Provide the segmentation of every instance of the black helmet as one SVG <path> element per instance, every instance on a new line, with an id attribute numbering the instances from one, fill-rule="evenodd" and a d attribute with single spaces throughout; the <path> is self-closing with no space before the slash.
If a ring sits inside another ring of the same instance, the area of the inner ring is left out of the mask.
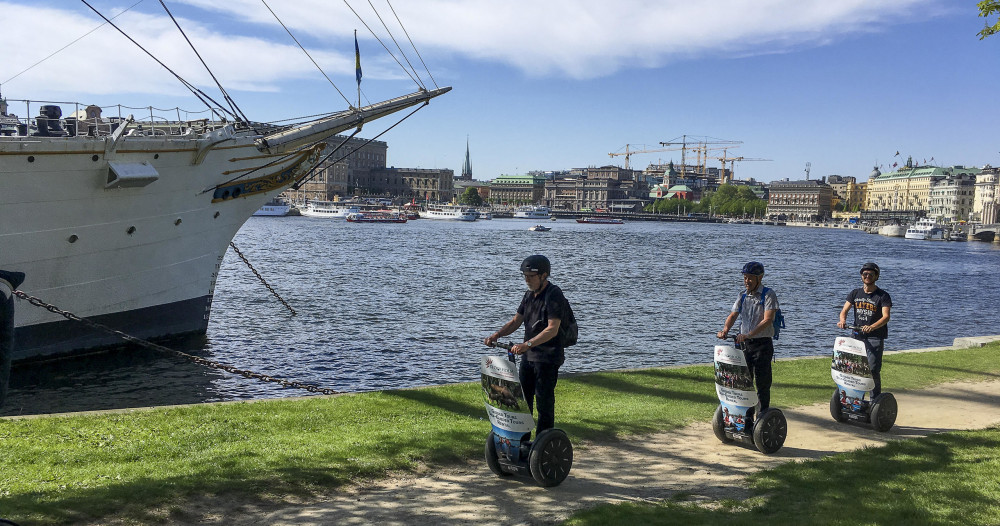
<path id="1" fill-rule="evenodd" d="M 546 274 L 550 273 L 550 262 L 544 255 L 531 255 L 523 260 L 520 269 L 522 273 L 527 272 L 546 273 Z"/>
<path id="2" fill-rule="evenodd" d="M 872 262 L 867 262 L 862 265 L 860 272 L 862 273 L 866 271 L 874 271 L 876 275 L 880 275 L 880 269 L 878 265 Z"/>
<path id="3" fill-rule="evenodd" d="M 742 273 L 747 274 L 758 276 L 764 275 L 764 268 L 762 264 L 756 261 L 752 261 L 747 263 L 743 266 Z"/>

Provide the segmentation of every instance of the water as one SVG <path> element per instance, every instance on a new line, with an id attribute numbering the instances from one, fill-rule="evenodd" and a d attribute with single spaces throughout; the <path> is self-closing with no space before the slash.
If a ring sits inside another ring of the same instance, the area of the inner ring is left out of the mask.
<path id="1" fill-rule="evenodd" d="M 776 290 L 787 324 L 775 346 L 778 357 L 827 355 L 839 330 L 835 326 L 847 293 L 861 284 L 858 270 L 863 262 L 874 259 L 884 270 L 879 283 L 894 299 L 887 350 L 949 345 L 955 337 L 999 333 L 995 304 L 1000 251 L 992 244 L 912 241 L 842 230 L 741 225 L 632 222 L 624 225 L 582 225 L 565 220 L 550 223 L 551 232 L 528 232 L 529 221 L 499 219 L 472 223 L 420 220 L 402 224 L 358 224 L 300 217 L 270 218 L 251 218 L 235 238 L 238 247 L 299 314 L 291 317 L 230 250 L 221 270 L 207 338 L 175 344 L 179 348 L 235 366 L 343 391 L 364 391 L 477 380 L 479 356 L 490 352 L 480 341 L 512 317 L 525 286 L 517 267 L 524 256 L 541 252 L 553 261 L 552 279 L 572 302 L 580 327 L 580 344 L 568 350 L 563 373 L 710 362 L 714 339 L 742 286 L 741 266 L 750 259 L 765 263 L 765 285 Z M 1 414 L 25 414 L 257 398 L 299 396 L 307 393 L 234 376 L 140 349 L 14 369 L 11 393 Z"/>

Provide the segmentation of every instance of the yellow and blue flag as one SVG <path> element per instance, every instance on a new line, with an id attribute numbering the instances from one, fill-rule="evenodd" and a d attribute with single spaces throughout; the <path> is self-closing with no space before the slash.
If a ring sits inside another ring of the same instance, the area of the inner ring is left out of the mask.
<path id="1" fill-rule="evenodd" d="M 362 78 L 362 70 L 360 62 L 360 53 L 356 34 L 355 30 L 355 40 L 356 62 L 356 79 L 359 86 Z"/>

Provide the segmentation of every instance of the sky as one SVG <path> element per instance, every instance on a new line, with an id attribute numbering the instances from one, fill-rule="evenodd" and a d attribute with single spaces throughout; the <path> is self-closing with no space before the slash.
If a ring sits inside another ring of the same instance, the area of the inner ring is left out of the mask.
<path id="1" fill-rule="evenodd" d="M 660 141 L 741 141 L 739 147 L 712 155 L 766 160 L 736 162 L 735 177 L 766 181 L 806 178 L 837 174 L 867 180 L 875 165 L 885 173 L 911 156 L 917 164 L 980 166 L 1000 164 L 995 95 L 1000 79 L 1000 36 L 981 40 L 977 34 L 986 21 L 978 16 L 975 0 L 596 0 L 411 0 L 391 4 L 382 0 L 164 0 L 167 7 L 229 95 L 251 120 L 276 121 L 340 110 L 357 103 L 354 48 L 356 30 L 362 65 L 362 103 L 374 102 L 427 87 L 448 86 L 454 88 L 379 138 L 387 142 L 389 166 L 450 169 L 460 175 L 469 143 L 474 179 L 489 180 L 501 175 L 626 163 L 623 151 L 661 149 Z M 23 99 L 181 109 L 199 113 L 206 108 L 175 77 L 80 2 L 72 0 L 0 0 L 6 42 L 24 43 L 7 47 L 0 61 L 0 92 L 14 113 L 24 116 Z M 223 97 L 158 0 L 88 0 L 161 62 L 220 102 Z M 631 154 L 631 168 L 682 160 L 680 150 Z M 367 124 L 359 136 L 372 138 L 397 122 L 392 116 Z M 387 35 L 386 27 L 401 45 L 405 59 Z M 390 57 L 373 32 L 394 52 Z M 415 65 L 409 73 L 396 63 Z"/>

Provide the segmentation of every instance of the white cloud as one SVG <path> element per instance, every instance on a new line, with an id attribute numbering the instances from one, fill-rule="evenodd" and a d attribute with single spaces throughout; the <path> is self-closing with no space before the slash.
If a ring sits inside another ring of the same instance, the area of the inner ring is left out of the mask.
<path id="1" fill-rule="evenodd" d="M 420 49 L 470 60 L 507 64 L 530 75 L 581 78 L 607 76 L 623 69 L 659 67 L 676 60 L 708 56 L 735 56 L 786 51 L 804 45 L 814 46 L 857 32 L 880 30 L 904 20 L 935 15 L 943 0 L 706 0 L 698 2 L 687 0 L 563 0 L 531 1 L 426 0 L 394 3 L 393 7 Z M 274 91 L 290 81 L 323 79 L 258 0 L 173 0 L 174 14 L 199 15 L 199 20 L 183 19 L 179 22 L 228 90 Z M 128 93 L 183 94 L 179 83 L 110 27 L 103 27 L 2 87 L 7 94 L 14 87 L 23 92 L 114 94 Z M 2 82 L 97 26 L 100 20 L 76 7 L 38 7 L 29 0 L 0 2 L 0 12 L 4 12 L 5 42 L 27 43 L 8 47 L 0 68 Z M 342 3 L 325 0 L 270 0 L 269 4 L 328 73 L 349 89 L 354 69 L 349 35 L 361 25 Z M 161 12 L 143 4 L 144 12 L 134 9 L 116 20 L 130 35 L 185 78 L 202 87 L 213 84 L 170 20 Z M 366 79 L 403 77 L 391 59 L 373 57 L 376 48 L 363 26 L 358 33 L 366 50 L 364 66 Z M 385 0 L 372 0 L 407 51 L 411 51 Z M 386 34 L 366 2 L 351 0 L 351 4 L 380 35 Z M 40 31 L 40 20 L 51 30 Z"/>

